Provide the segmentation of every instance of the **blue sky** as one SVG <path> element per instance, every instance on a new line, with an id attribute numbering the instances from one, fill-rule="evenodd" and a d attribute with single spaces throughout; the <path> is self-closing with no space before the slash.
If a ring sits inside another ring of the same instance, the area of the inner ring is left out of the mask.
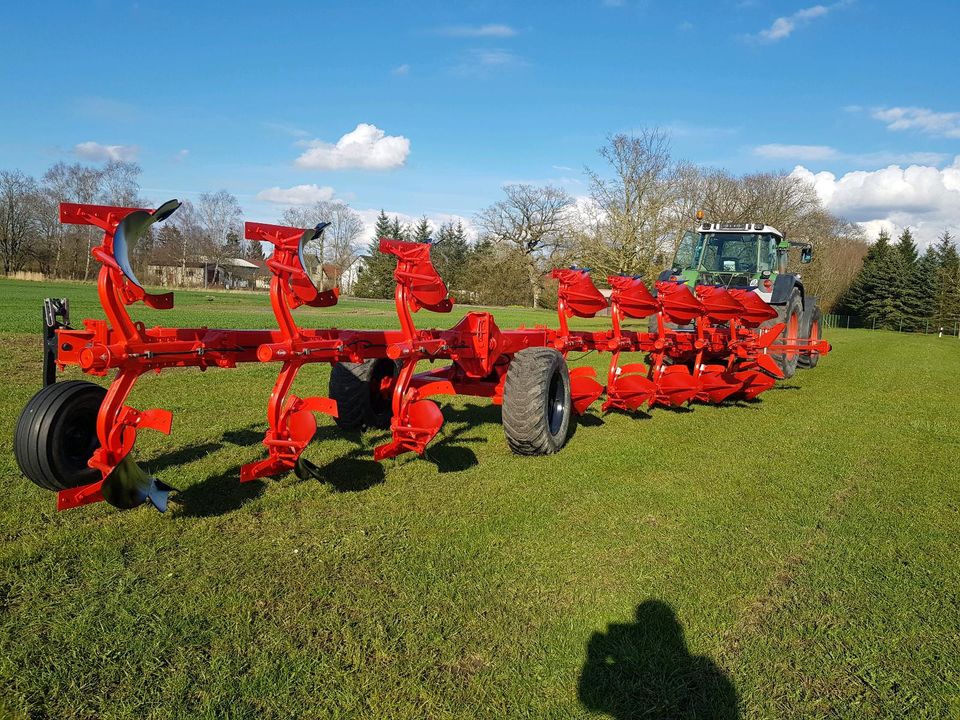
<path id="1" fill-rule="evenodd" d="M 721 0 L 714 2 L 585 0 L 581 2 L 358 2 L 99 2 L 19 3 L 7 7 L 1 20 L 5 44 L 0 72 L 7 100 L 0 116 L 0 166 L 38 174 L 57 160 L 94 162 L 109 155 L 134 158 L 142 167 L 143 194 L 153 202 L 224 188 L 237 195 L 249 219 L 274 220 L 284 205 L 267 200 L 338 196 L 360 211 L 382 208 L 411 215 L 469 215 L 498 198 L 503 182 L 559 183 L 575 195 L 584 194 L 583 165 L 598 166 L 596 151 L 608 133 L 657 124 L 671 131 L 675 156 L 739 172 L 802 168 L 833 207 L 861 223 L 920 226 L 925 237 L 960 220 L 960 83 L 955 34 L 960 22 L 960 2 Z M 359 145 L 336 150 L 337 141 L 360 126 Z"/>

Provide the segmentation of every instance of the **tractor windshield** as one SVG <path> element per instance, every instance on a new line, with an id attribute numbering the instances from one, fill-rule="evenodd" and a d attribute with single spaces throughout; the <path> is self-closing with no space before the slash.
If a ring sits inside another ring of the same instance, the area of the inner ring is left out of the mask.
<path id="1" fill-rule="evenodd" d="M 700 271 L 725 273 L 752 274 L 758 272 L 758 254 L 760 242 L 764 235 L 753 233 L 702 233 L 701 238 L 701 251 L 699 267 Z"/>

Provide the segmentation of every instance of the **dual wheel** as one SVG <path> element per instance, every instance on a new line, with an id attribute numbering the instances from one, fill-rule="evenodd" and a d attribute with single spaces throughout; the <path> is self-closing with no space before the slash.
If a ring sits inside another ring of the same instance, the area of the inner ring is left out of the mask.
<path id="1" fill-rule="evenodd" d="M 562 354 L 552 348 L 536 347 L 519 351 L 511 360 L 505 380 L 502 409 L 502 423 L 509 447 L 519 455 L 544 455 L 558 452 L 566 442 L 570 428 L 572 412 L 570 375 Z M 335 420 L 341 429 L 355 431 L 366 427 L 385 428 L 390 426 L 392 381 L 399 369 L 393 361 L 381 359 L 355 363 L 336 363 L 332 369 L 329 386 L 329 396 L 337 402 L 339 417 Z"/>

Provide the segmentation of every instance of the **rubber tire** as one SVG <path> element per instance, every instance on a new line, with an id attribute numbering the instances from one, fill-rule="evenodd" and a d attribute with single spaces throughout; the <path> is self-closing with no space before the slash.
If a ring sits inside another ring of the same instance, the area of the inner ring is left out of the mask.
<path id="1" fill-rule="evenodd" d="M 380 381 L 388 375 L 396 377 L 399 368 L 395 361 L 385 358 L 367 360 L 361 363 L 341 362 L 333 364 L 328 387 L 328 396 L 337 402 L 338 416 L 334 421 L 341 429 L 349 431 L 361 430 L 367 427 L 386 429 L 390 427 L 392 415 L 392 402 L 379 396 Z"/>
<path id="2" fill-rule="evenodd" d="M 805 338 L 818 340 L 822 339 L 822 315 L 820 307 L 816 306 L 812 312 L 809 325 L 805 329 L 804 336 Z M 801 355 L 798 360 L 798 367 L 801 369 L 813 369 L 817 366 L 820 356 L 818 352 L 810 355 Z M 815 330 L 811 329 L 815 327 Z"/>
<path id="3" fill-rule="evenodd" d="M 31 398 L 18 418 L 14 435 L 14 453 L 21 472 L 39 487 L 55 491 L 87 485 L 101 479 L 101 472 L 88 466 L 87 462 L 99 444 L 96 432 L 97 414 L 106 392 L 105 388 L 90 382 L 73 380 L 57 383 L 44 387 Z"/>
<path id="4" fill-rule="evenodd" d="M 781 337 L 789 342 L 789 321 L 792 315 L 797 315 L 797 333 L 799 338 L 802 331 L 802 300 L 799 290 L 794 289 L 788 301 L 783 305 L 778 307 L 778 317 L 775 322 L 782 322 L 787 324 Z M 791 359 L 785 353 L 774 356 L 783 373 L 784 379 L 792 378 L 797 370 L 799 353 L 795 353 Z"/>
<path id="5" fill-rule="evenodd" d="M 566 443 L 572 419 L 571 385 L 569 373 L 564 357 L 555 349 L 542 347 L 520 350 L 511 360 L 505 380 L 502 408 L 502 423 L 509 447 L 516 454 L 531 456 L 552 454 L 560 450 Z"/>

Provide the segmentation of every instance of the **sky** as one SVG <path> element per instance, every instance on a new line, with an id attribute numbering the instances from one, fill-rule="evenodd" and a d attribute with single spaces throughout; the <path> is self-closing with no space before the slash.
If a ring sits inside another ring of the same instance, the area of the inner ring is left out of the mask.
<path id="1" fill-rule="evenodd" d="M 601 168 L 597 151 L 609 134 L 657 126 L 669 131 L 674 157 L 739 173 L 782 170 L 811 180 L 829 209 L 875 233 L 882 224 L 895 232 L 909 225 L 924 245 L 948 227 L 960 236 L 960 60 L 956 48 L 960 1 L 839 0 L 817 4 L 807 0 L 662 0 L 342 2 L 163 2 L 98 0 L 10 3 L 0 18 L 0 82 L 6 90 L 0 113 L 0 169 L 18 169 L 37 176 L 57 160 L 97 164 L 111 158 L 134 160 L 142 167 L 142 195 L 153 203 L 226 188 L 237 196 L 248 220 L 276 221 L 285 206 L 341 198 L 370 222 L 381 208 L 404 216 L 470 220 L 476 211 L 499 199 L 506 182 L 555 183 L 577 197 L 588 194 L 584 167 Z"/>

